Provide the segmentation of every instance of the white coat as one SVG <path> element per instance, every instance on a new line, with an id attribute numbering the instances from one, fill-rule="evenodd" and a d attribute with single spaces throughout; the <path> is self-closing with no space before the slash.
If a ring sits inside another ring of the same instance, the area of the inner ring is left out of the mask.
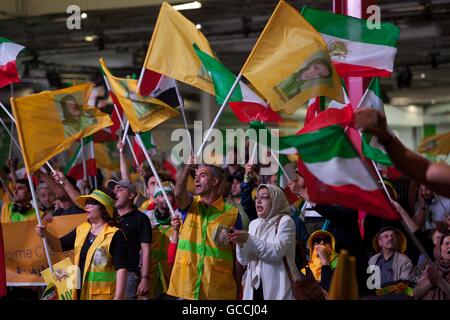
<path id="1" fill-rule="evenodd" d="M 249 264 L 250 260 L 261 259 L 261 282 L 264 296 L 264 300 L 291 300 L 295 299 L 292 292 L 290 280 L 289 280 L 283 260 L 283 256 L 286 256 L 294 281 L 300 276 L 295 264 L 295 251 L 296 231 L 295 224 L 289 215 L 283 215 L 279 223 L 277 235 L 275 233 L 277 225 L 273 225 L 269 232 L 266 242 L 255 237 L 256 230 L 261 223 L 263 219 L 257 219 L 252 221 L 249 226 L 249 238 L 243 246 L 237 245 L 237 260 L 243 265 L 248 267 L 243 277 L 244 288 L 243 297 L 244 300 L 253 300 L 252 273 L 253 271 L 251 267 L 254 264 Z"/>

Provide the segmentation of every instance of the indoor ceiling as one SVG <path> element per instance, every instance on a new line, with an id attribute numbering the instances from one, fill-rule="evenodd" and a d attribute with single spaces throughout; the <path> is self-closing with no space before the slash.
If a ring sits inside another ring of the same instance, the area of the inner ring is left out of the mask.
<path id="1" fill-rule="evenodd" d="M 82 30 L 69 31 L 66 27 L 67 13 L 32 16 L 22 16 L 4 14 L 0 22 L 1 35 L 25 46 L 27 50 L 20 58 L 20 71 L 25 85 L 32 83 L 35 90 L 48 89 L 48 83 L 56 84 L 60 81 L 78 81 L 92 78 L 97 71 L 97 57 L 104 56 L 118 75 L 139 73 L 159 10 L 159 5 L 113 9 L 89 10 L 87 18 L 82 20 Z M 392 103 L 399 105 L 419 104 L 425 105 L 450 101 L 450 0 L 421 1 L 379 0 L 382 22 L 394 22 L 401 30 L 396 61 L 395 73 L 390 79 L 383 79 L 383 88 Z M 276 5 L 277 0 L 211 0 L 202 2 L 202 9 L 183 11 L 184 15 L 196 24 L 201 24 L 201 30 L 209 40 L 218 58 L 237 74 Z M 332 10 L 332 0 L 287 1 L 299 9 L 304 5 L 327 10 Z M 187 94 L 196 94 L 184 85 L 181 89 Z M 93 41 L 85 41 L 89 35 Z"/>

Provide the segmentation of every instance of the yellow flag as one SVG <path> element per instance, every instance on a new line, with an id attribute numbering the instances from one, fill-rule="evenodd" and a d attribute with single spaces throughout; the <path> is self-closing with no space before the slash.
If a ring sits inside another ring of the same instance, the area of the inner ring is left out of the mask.
<path id="1" fill-rule="evenodd" d="M 131 127 L 134 132 L 144 132 L 152 129 L 163 122 L 171 118 L 179 115 L 179 112 L 162 101 L 152 97 L 144 97 L 137 94 L 137 80 L 119 78 L 112 75 L 106 66 L 103 58 L 98 59 L 102 69 L 102 70 L 108 81 L 110 92 L 116 97 L 128 119 Z"/>
<path id="2" fill-rule="evenodd" d="M 101 112 L 96 107 L 88 107 L 87 103 L 93 84 L 86 83 L 55 91 L 46 91 L 21 98 L 11 98 L 12 109 L 16 120 L 19 140 L 23 151 L 24 162 L 28 172 L 35 172 L 47 161 L 56 155 L 69 148 L 73 142 L 83 137 L 91 135 L 101 129 L 113 125 L 109 115 Z"/>
<path id="3" fill-rule="evenodd" d="M 196 43 L 202 51 L 214 56 L 207 40 L 191 21 L 187 19 L 180 13 L 167 3 L 163 2 L 150 42 L 146 58 L 144 64 L 144 68 L 155 71 L 191 85 L 214 95 L 214 88 L 212 80 L 209 74 L 203 66 L 193 48 L 193 44 Z"/>
<path id="4" fill-rule="evenodd" d="M 338 262 L 331 281 L 328 299 L 331 300 L 358 300 L 358 287 L 356 279 L 356 269 L 355 258 L 349 255 L 348 251 L 344 250 L 341 250 Z"/>
<path id="5" fill-rule="evenodd" d="M 418 152 L 423 153 L 427 153 L 431 155 L 448 155 L 450 152 L 450 132 L 440 134 L 424 138 L 420 143 L 417 149 Z"/>
<path id="6" fill-rule="evenodd" d="M 299 12 L 284 1 L 280 1 L 264 29 L 241 71 L 241 72 L 269 102 L 273 110 L 292 114 L 311 98 L 319 96 L 326 96 L 343 103 L 343 99 L 340 80 L 330 60 L 326 45 L 320 34 L 303 18 Z"/>

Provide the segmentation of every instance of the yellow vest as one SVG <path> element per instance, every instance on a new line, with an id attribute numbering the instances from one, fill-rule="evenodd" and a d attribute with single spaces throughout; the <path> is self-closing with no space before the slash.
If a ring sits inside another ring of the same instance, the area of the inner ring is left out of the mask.
<path id="1" fill-rule="evenodd" d="M 111 227 L 106 224 L 101 232 L 97 236 L 87 252 L 81 286 L 81 295 L 80 300 L 112 300 L 115 294 L 116 280 L 116 273 L 112 261 L 112 257 L 109 252 L 109 248 L 114 235 L 119 229 L 115 227 Z M 91 227 L 90 223 L 86 222 L 77 227 L 76 232 L 76 236 L 74 250 L 74 255 L 75 265 L 79 265 L 81 249 L 90 231 Z M 74 300 L 76 300 L 76 289 L 72 294 Z"/>
<path id="2" fill-rule="evenodd" d="M 167 254 L 171 236 L 173 235 L 173 228 L 169 225 L 156 225 L 152 230 L 151 259 L 149 286 L 149 297 L 154 297 L 167 291 L 171 274 L 171 268 L 168 264 L 167 259 Z"/>
<path id="3" fill-rule="evenodd" d="M 5 202 L 2 207 L 1 218 L 1 223 L 9 223 L 25 221 L 37 220 L 35 210 L 32 206 L 26 213 L 21 214 L 21 220 L 19 221 L 12 221 L 11 219 L 13 202 Z M 43 216 L 43 212 L 40 211 L 41 218 Z"/>
<path id="4" fill-rule="evenodd" d="M 218 226 L 222 225 L 229 228 L 235 225 L 238 213 L 238 209 L 224 202 L 222 196 L 212 205 L 208 207 L 201 203 L 199 197 L 195 197 L 190 207 L 186 217 L 180 229 L 179 241 L 174 265 L 167 294 L 185 299 L 194 300 L 231 300 L 236 299 L 236 284 L 233 274 L 233 250 L 230 244 L 217 246 L 213 238 Z"/>

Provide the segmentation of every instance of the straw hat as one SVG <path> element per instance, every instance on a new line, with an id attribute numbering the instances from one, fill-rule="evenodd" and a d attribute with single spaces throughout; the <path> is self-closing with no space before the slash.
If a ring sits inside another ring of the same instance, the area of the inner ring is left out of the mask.
<path id="1" fill-rule="evenodd" d="M 406 237 L 403 232 L 395 228 L 391 227 L 384 227 L 377 233 L 373 239 L 372 243 L 374 251 L 379 253 L 381 249 L 378 243 L 378 239 L 380 235 L 381 234 L 386 231 L 391 230 L 395 232 L 397 236 L 397 248 L 399 252 L 403 253 L 406 249 L 407 245 L 407 241 Z"/>
<path id="2" fill-rule="evenodd" d="M 91 194 L 87 195 L 80 196 L 75 199 L 77 204 L 83 208 L 84 210 L 87 199 L 93 199 L 99 202 L 105 207 L 108 213 L 112 218 L 114 211 L 114 200 L 102 191 L 95 189 Z"/>

